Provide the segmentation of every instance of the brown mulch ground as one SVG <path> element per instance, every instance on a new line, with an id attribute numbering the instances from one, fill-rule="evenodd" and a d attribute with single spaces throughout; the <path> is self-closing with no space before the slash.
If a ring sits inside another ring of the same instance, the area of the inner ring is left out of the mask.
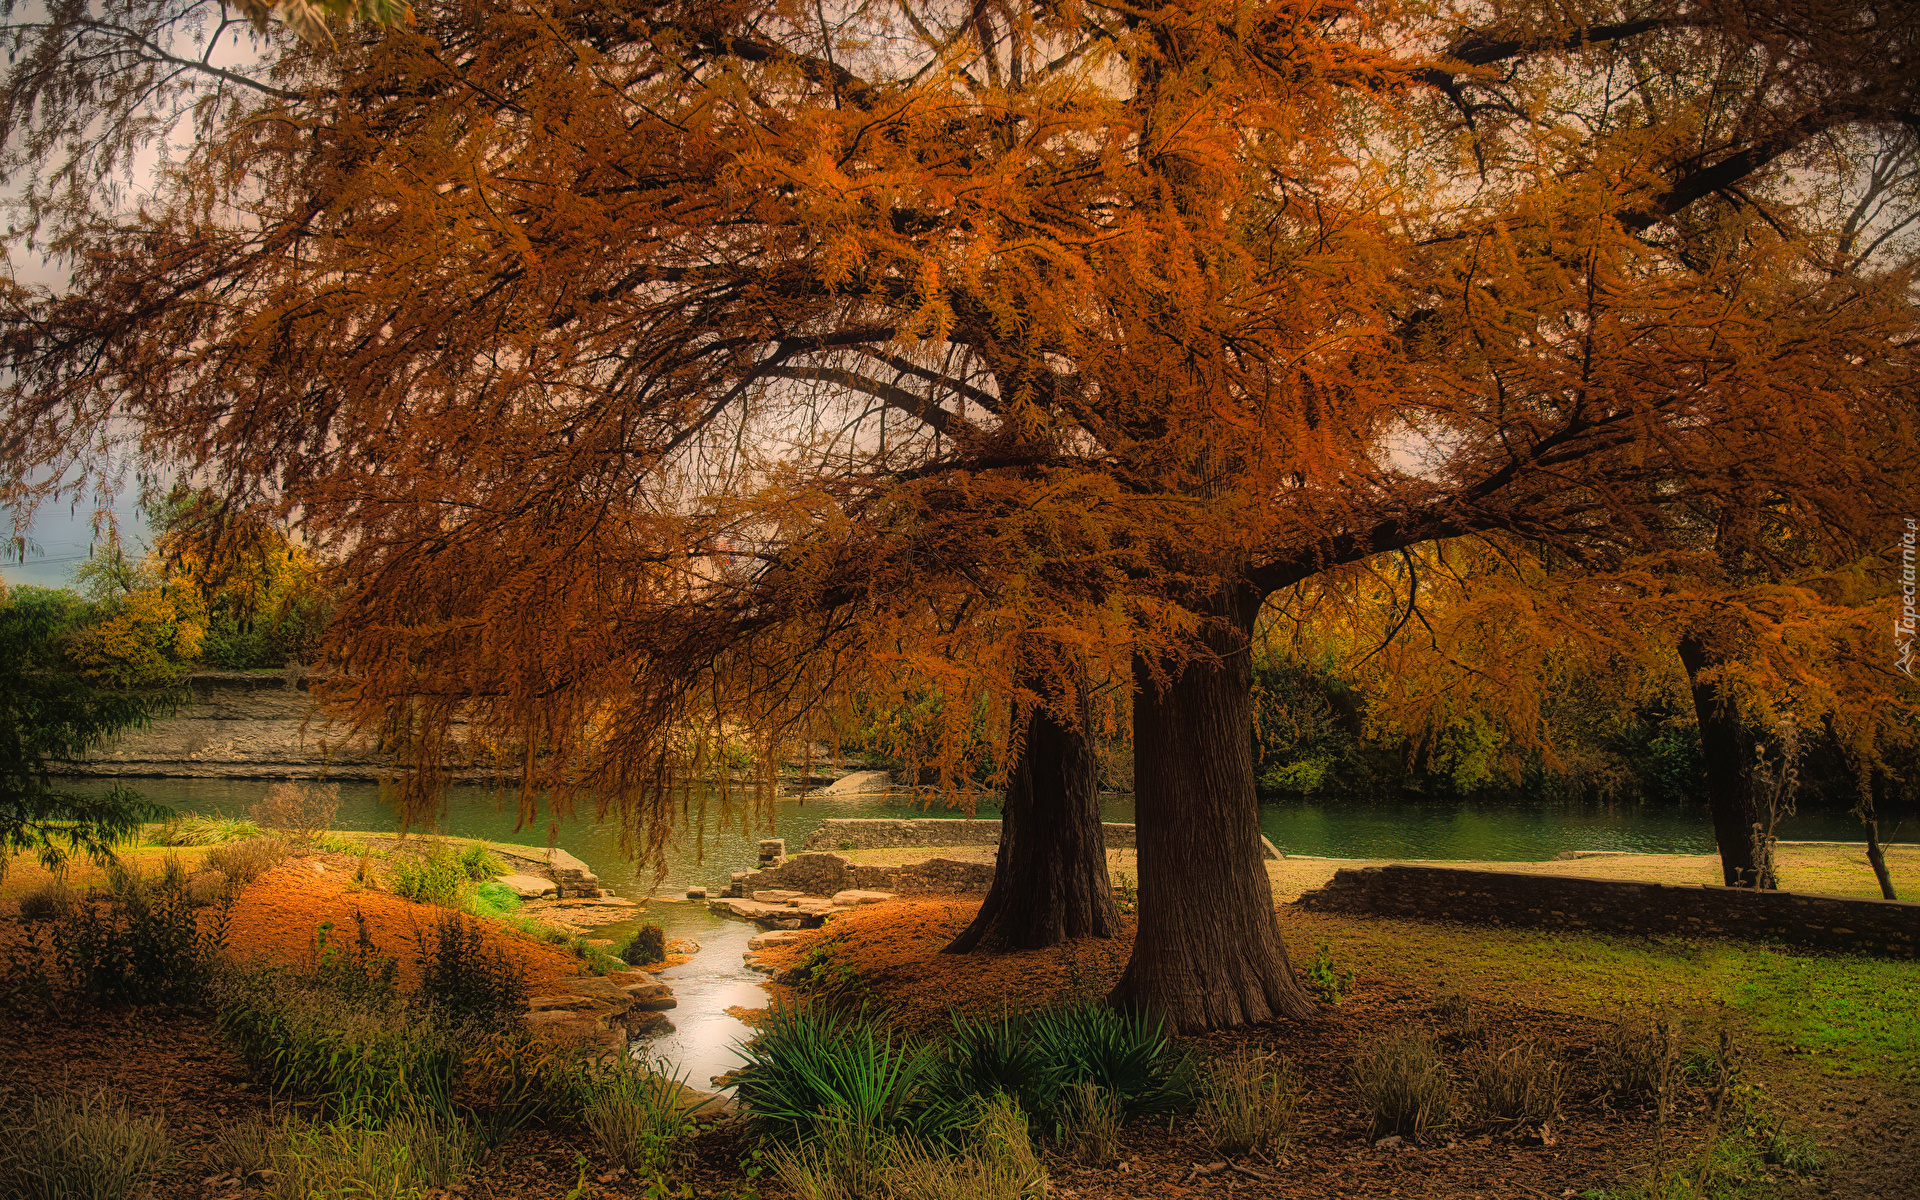
<path id="1" fill-rule="evenodd" d="M 1651 1119 L 1645 1109 L 1617 1110 L 1584 1084 L 1601 1022 L 1513 1000 L 1488 1010 L 1497 1028 L 1550 1043 L 1570 1062 L 1576 1081 L 1548 1145 L 1537 1136 L 1468 1135 L 1417 1149 L 1375 1150 L 1350 1093 L 1345 1067 L 1364 1043 L 1399 1023 L 1432 1018 L 1433 991 L 1407 981 L 1361 978 L 1350 998 L 1313 1018 L 1186 1040 L 1187 1047 L 1207 1055 L 1249 1044 L 1290 1058 L 1304 1087 L 1296 1139 L 1279 1160 L 1247 1162 L 1264 1180 L 1229 1170 L 1199 1177 L 1193 1169 L 1218 1159 L 1192 1121 L 1137 1121 L 1126 1130 L 1122 1164 L 1097 1170 L 1052 1163 L 1053 1195 L 1068 1200 L 1157 1200 L 1161 1197 L 1334 1197 L 1565 1198 L 1640 1178 L 1651 1151 Z M 75 1011 L 0 1019 L 0 1111 L 49 1086 L 105 1087 L 143 1111 L 163 1113 L 180 1157 L 154 1190 L 157 1200 L 238 1194 L 206 1186 L 219 1129 L 271 1103 L 210 1031 L 209 1013 L 151 1011 L 123 1013 Z M 823 938 L 840 942 L 872 998 L 917 1030 L 937 1032 L 956 1002 L 978 1010 L 1033 1007 L 1103 992 L 1124 965 L 1132 936 L 998 956 L 944 956 L 937 951 L 972 919 L 976 902 L 945 898 L 895 902 L 845 913 L 812 938 L 767 953 L 770 965 L 786 967 Z M 413 935 L 430 927 L 432 909 L 348 886 L 353 860 L 313 856 L 291 861 L 249 888 L 234 910 L 229 942 L 237 953 L 298 963 L 308 953 L 314 926 L 332 920 L 339 939 L 351 943 L 357 907 L 381 948 L 410 968 Z M 1835 1082 L 1805 1103 L 1805 1117 L 1851 1148 L 1833 1172 L 1808 1184 L 1782 1177 L 1782 1195 L 1822 1193 L 1852 1200 L 1915 1200 L 1911 1103 Z M 583 1135 L 528 1129 L 470 1178 L 463 1195 L 491 1200 L 562 1200 L 573 1187 L 586 1154 L 589 1181 L 604 1175 Z M 695 1197 L 737 1197 L 751 1144 L 739 1129 L 722 1125 L 697 1140 L 698 1163 L 689 1178 Z M 563 949 L 504 936 L 496 943 L 525 964 L 534 985 L 578 974 L 579 962 Z M 1671 1135 L 1677 1156 L 1696 1147 L 1707 1128 L 1703 1097 L 1695 1091 L 1683 1099 Z M 621 1200 L 636 1192 L 611 1179 L 588 1192 L 599 1200 Z M 772 1200 L 784 1192 L 762 1176 L 758 1192 Z M 0 910 L 0 945 L 16 927 Z"/>
<path id="2" fill-rule="evenodd" d="M 315 931 L 322 922 L 332 922 L 331 943 L 351 948 L 357 935 L 356 911 L 365 918 L 369 936 L 381 952 L 398 960 L 404 988 L 416 982 L 415 947 L 421 937 L 431 938 L 435 921 L 445 910 L 408 901 L 387 893 L 352 887 L 351 880 L 357 860 L 341 855 L 309 855 L 290 859 L 248 886 L 232 910 L 228 936 L 229 952 L 240 962 L 257 957 L 276 962 L 301 963 L 310 957 Z M 488 941 L 524 968 L 530 992 L 536 994 L 555 981 L 580 975 L 583 965 L 569 950 L 503 931 Z M 499 927 L 483 920 L 483 927 Z"/>

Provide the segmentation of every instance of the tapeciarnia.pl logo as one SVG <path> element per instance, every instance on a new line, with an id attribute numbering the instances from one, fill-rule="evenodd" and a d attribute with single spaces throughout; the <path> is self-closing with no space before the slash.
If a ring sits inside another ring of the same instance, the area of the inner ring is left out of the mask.
<path id="1" fill-rule="evenodd" d="M 1914 647 L 1916 632 L 1916 536 L 1920 531 L 1920 524 L 1914 517 L 1907 517 L 1901 541 L 1901 608 L 1894 624 L 1894 638 L 1896 653 L 1896 667 L 1911 678 L 1914 674 Z"/>

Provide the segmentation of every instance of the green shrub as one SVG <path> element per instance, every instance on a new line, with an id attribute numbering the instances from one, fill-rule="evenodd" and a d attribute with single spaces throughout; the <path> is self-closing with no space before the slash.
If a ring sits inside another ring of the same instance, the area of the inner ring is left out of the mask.
<path id="1" fill-rule="evenodd" d="M 886 1134 L 904 1133 L 944 1141 L 967 1120 L 967 1108 L 942 1086 L 939 1052 L 891 1032 L 867 1014 L 812 1005 L 775 1005 L 762 1023 L 756 1037 L 739 1049 L 748 1064 L 739 1072 L 736 1094 L 766 1134 L 780 1139 L 804 1136 L 820 1112 L 839 1112 L 843 1119 Z"/>
<path id="2" fill-rule="evenodd" d="M 615 952 L 615 956 L 632 965 L 647 965 L 662 962 L 666 956 L 666 935 L 662 926 L 652 923 L 643 925 Z"/>
<path id="3" fill-rule="evenodd" d="M 1429 1032 L 1416 1028 L 1407 1028 L 1391 1033 L 1373 1044 L 1356 1059 L 1351 1069 L 1354 1088 L 1364 1112 L 1371 1118 L 1371 1136 L 1399 1135 L 1417 1140 L 1451 1122 L 1452 1110 L 1446 1075 L 1438 1044 Z"/>
<path id="4" fill-rule="evenodd" d="M 1207 1072 L 1196 1115 L 1216 1150 L 1225 1157 L 1238 1157 L 1255 1151 L 1272 1152 L 1286 1147 L 1298 1098 L 1291 1071 L 1285 1061 L 1242 1047 L 1231 1055 L 1213 1061 Z"/>
<path id="5" fill-rule="evenodd" d="M 508 864 L 485 844 L 475 843 L 467 846 L 458 853 L 456 860 L 468 879 L 476 882 L 489 880 L 497 876 L 509 873 Z"/>
<path id="6" fill-rule="evenodd" d="M 331 940 L 332 922 L 323 922 L 317 928 L 312 941 L 310 978 L 313 985 L 355 1003 L 370 1002 L 380 1006 L 391 1005 L 397 996 L 397 961 L 381 953 L 370 936 L 365 915 L 357 908 L 352 912 L 358 936 L 350 950 Z"/>
<path id="7" fill-rule="evenodd" d="M 243 889 L 259 877 L 284 861 L 288 852 L 286 843 L 277 837 L 259 836 L 220 844 L 207 853 L 204 862 L 206 867 L 221 872 L 235 891 Z"/>
<path id="8" fill-rule="evenodd" d="M 242 818 L 226 818 L 186 813 L 165 822 L 160 828 L 158 843 L 165 846 L 209 846 L 262 836 L 262 830 L 254 821 Z"/>
<path id="9" fill-rule="evenodd" d="M 593 1136 L 602 1157 L 634 1173 L 643 1180 L 670 1175 L 683 1167 L 690 1156 L 689 1142 L 695 1130 L 685 1081 L 670 1074 L 664 1060 L 652 1071 L 630 1060 L 623 1060 L 591 1081 L 581 1109 L 580 1122 Z"/>
<path id="10" fill-rule="evenodd" d="M 992 1096 L 998 1094 L 1011 1097 L 1025 1113 L 1048 1118 L 1054 1112 L 1061 1082 L 1054 1065 L 1030 1034 L 1026 1018 L 1003 1010 L 997 1018 L 972 1018 L 957 1012 L 951 1015 L 951 1033 L 946 1045 L 947 1062 L 946 1083 L 959 1096 Z"/>
<path id="11" fill-rule="evenodd" d="M 109 1098 L 104 1090 L 90 1095 L 64 1093 L 31 1099 L 24 1110 L 0 1123 L 0 1194 L 14 1200 L 119 1200 L 147 1194 L 150 1177 L 167 1163 L 173 1152 L 159 1120 L 136 1118 L 124 1103 Z"/>
<path id="12" fill-rule="evenodd" d="M 1354 976 L 1352 972 L 1340 970 L 1327 943 L 1317 942 L 1314 957 L 1303 966 L 1301 977 L 1306 987 L 1327 1004 L 1337 1004 L 1350 992 Z"/>
<path id="13" fill-rule="evenodd" d="M 450 908 L 465 908 L 468 904 L 473 884 L 456 856 L 447 847 L 436 845 L 424 855 L 395 852 L 389 864 L 388 882 L 392 891 L 403 898 L 418 903 L 428 903 Z"/>
<path id="14" fill-rule="evenodd" d="M 416 944 L 416 961 L 421 977 L 415 1000 L 454 1018 L 495 1026 L 524 1014 L 527 996 L 523 969 L 498 949 L 487 949 L 479 924 L 463 914 L 451 912 L 440 915 L 430 936 L 422 936 Z"/>
<path id="15" fill-rule="evenodd" d="M 1196 1076 L 1192 1059 L 1174 1048 L 1158 1020 L 1136 1013 L 1123 1013 L 1100 1002 L 1088 1002 L 1029 1016 L 1029 1033 L 1062 1085 L 1088 1080 L 1118 1099 L 1126 1116 L 1169 1113 L 1183 1109 L 1191 1103 Z"/>
<path id="16" fill-rule="evenodd" d="M 227 921 L 225 908 L 203 928 L 197 920 L 183 873 L 172 873 L 145 885 L 123 881 L 123 893 L 110 896 L 105 906 L 78 903 L 52 922 L 51 940 L 57 967 L 67 989 L 99 1004 L 191 1004 L 204 996 L 224 953 Z"/>
<path id="17" fill-rule="evenodd" d="M 44 884 L 24 894 L 19 901 L 19 917 L 25 921 L 42 921 L 55 919 L 70 911 L 74 903 L 73 895 L 64 883 L 56 880 Z"/>
<path id="18" fill-rule="evenodd" d="M 1557 1058 L 1526 1039 L 1495 1035 L 1469 1047 L 1460 1061 L 1471 1090 L 1476 1110 L 1494 1126 L 1508 1126 L 1545 1122 L 1555 1115 L 1564 1091 L 1564 1068 Z"/>

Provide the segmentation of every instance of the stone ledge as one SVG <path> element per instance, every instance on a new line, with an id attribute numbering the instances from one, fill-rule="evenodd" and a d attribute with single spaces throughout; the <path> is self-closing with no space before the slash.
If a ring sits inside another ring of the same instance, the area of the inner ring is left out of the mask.
<path id="1" fill-rule="evenodd" d="M 903 819 L 899 818 L 830 818 L 822 821 L 809 835 L 804 848 L 809 851 L 856 850 L 924 846 L 998 845 L 1001 822 L 996 819 L 956 818 Z M 1136 825 L 1120 823 L 1101 823 L 1105 846 L 1108 850 L 1137 848 Z M 1276 860 L 1286 857 L 1264 835 L 1260 840 L 1264 859 Z"/>
<path id="2" fill-rule="evenodd" d="M 1651 935 L 1736 938 L 1898 958 L 1920 958 L 1920 903 L 1787 892 L 1763 892 L 1712 885 L 1684 885 L 1459 868 L 1390 864 L 1382 867 L 1341 868 L 1324 887 L 1304 894 L 1294 903 L 1309 910 L 1448 920 L 1473 923 Z"/>

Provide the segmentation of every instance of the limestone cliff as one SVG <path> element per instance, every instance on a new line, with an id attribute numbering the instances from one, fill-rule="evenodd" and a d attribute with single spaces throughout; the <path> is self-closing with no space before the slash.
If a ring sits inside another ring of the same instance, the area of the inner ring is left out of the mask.
<path id="1" fill-rule="evenodd" d="M 350 737 L 347 728 L 330 723 L 315 704 L 305 677 L 293 672 L 205 672 L 188 677 L 193 699 L 171 717 L 156 720 L 147 728 L 130 730 L 100 748 L 91 758 L 65 767 L 71 774 L 182 777 L 317 777 L 341 780 L 374 779 L 385 761 L 366 737 Z"/>

